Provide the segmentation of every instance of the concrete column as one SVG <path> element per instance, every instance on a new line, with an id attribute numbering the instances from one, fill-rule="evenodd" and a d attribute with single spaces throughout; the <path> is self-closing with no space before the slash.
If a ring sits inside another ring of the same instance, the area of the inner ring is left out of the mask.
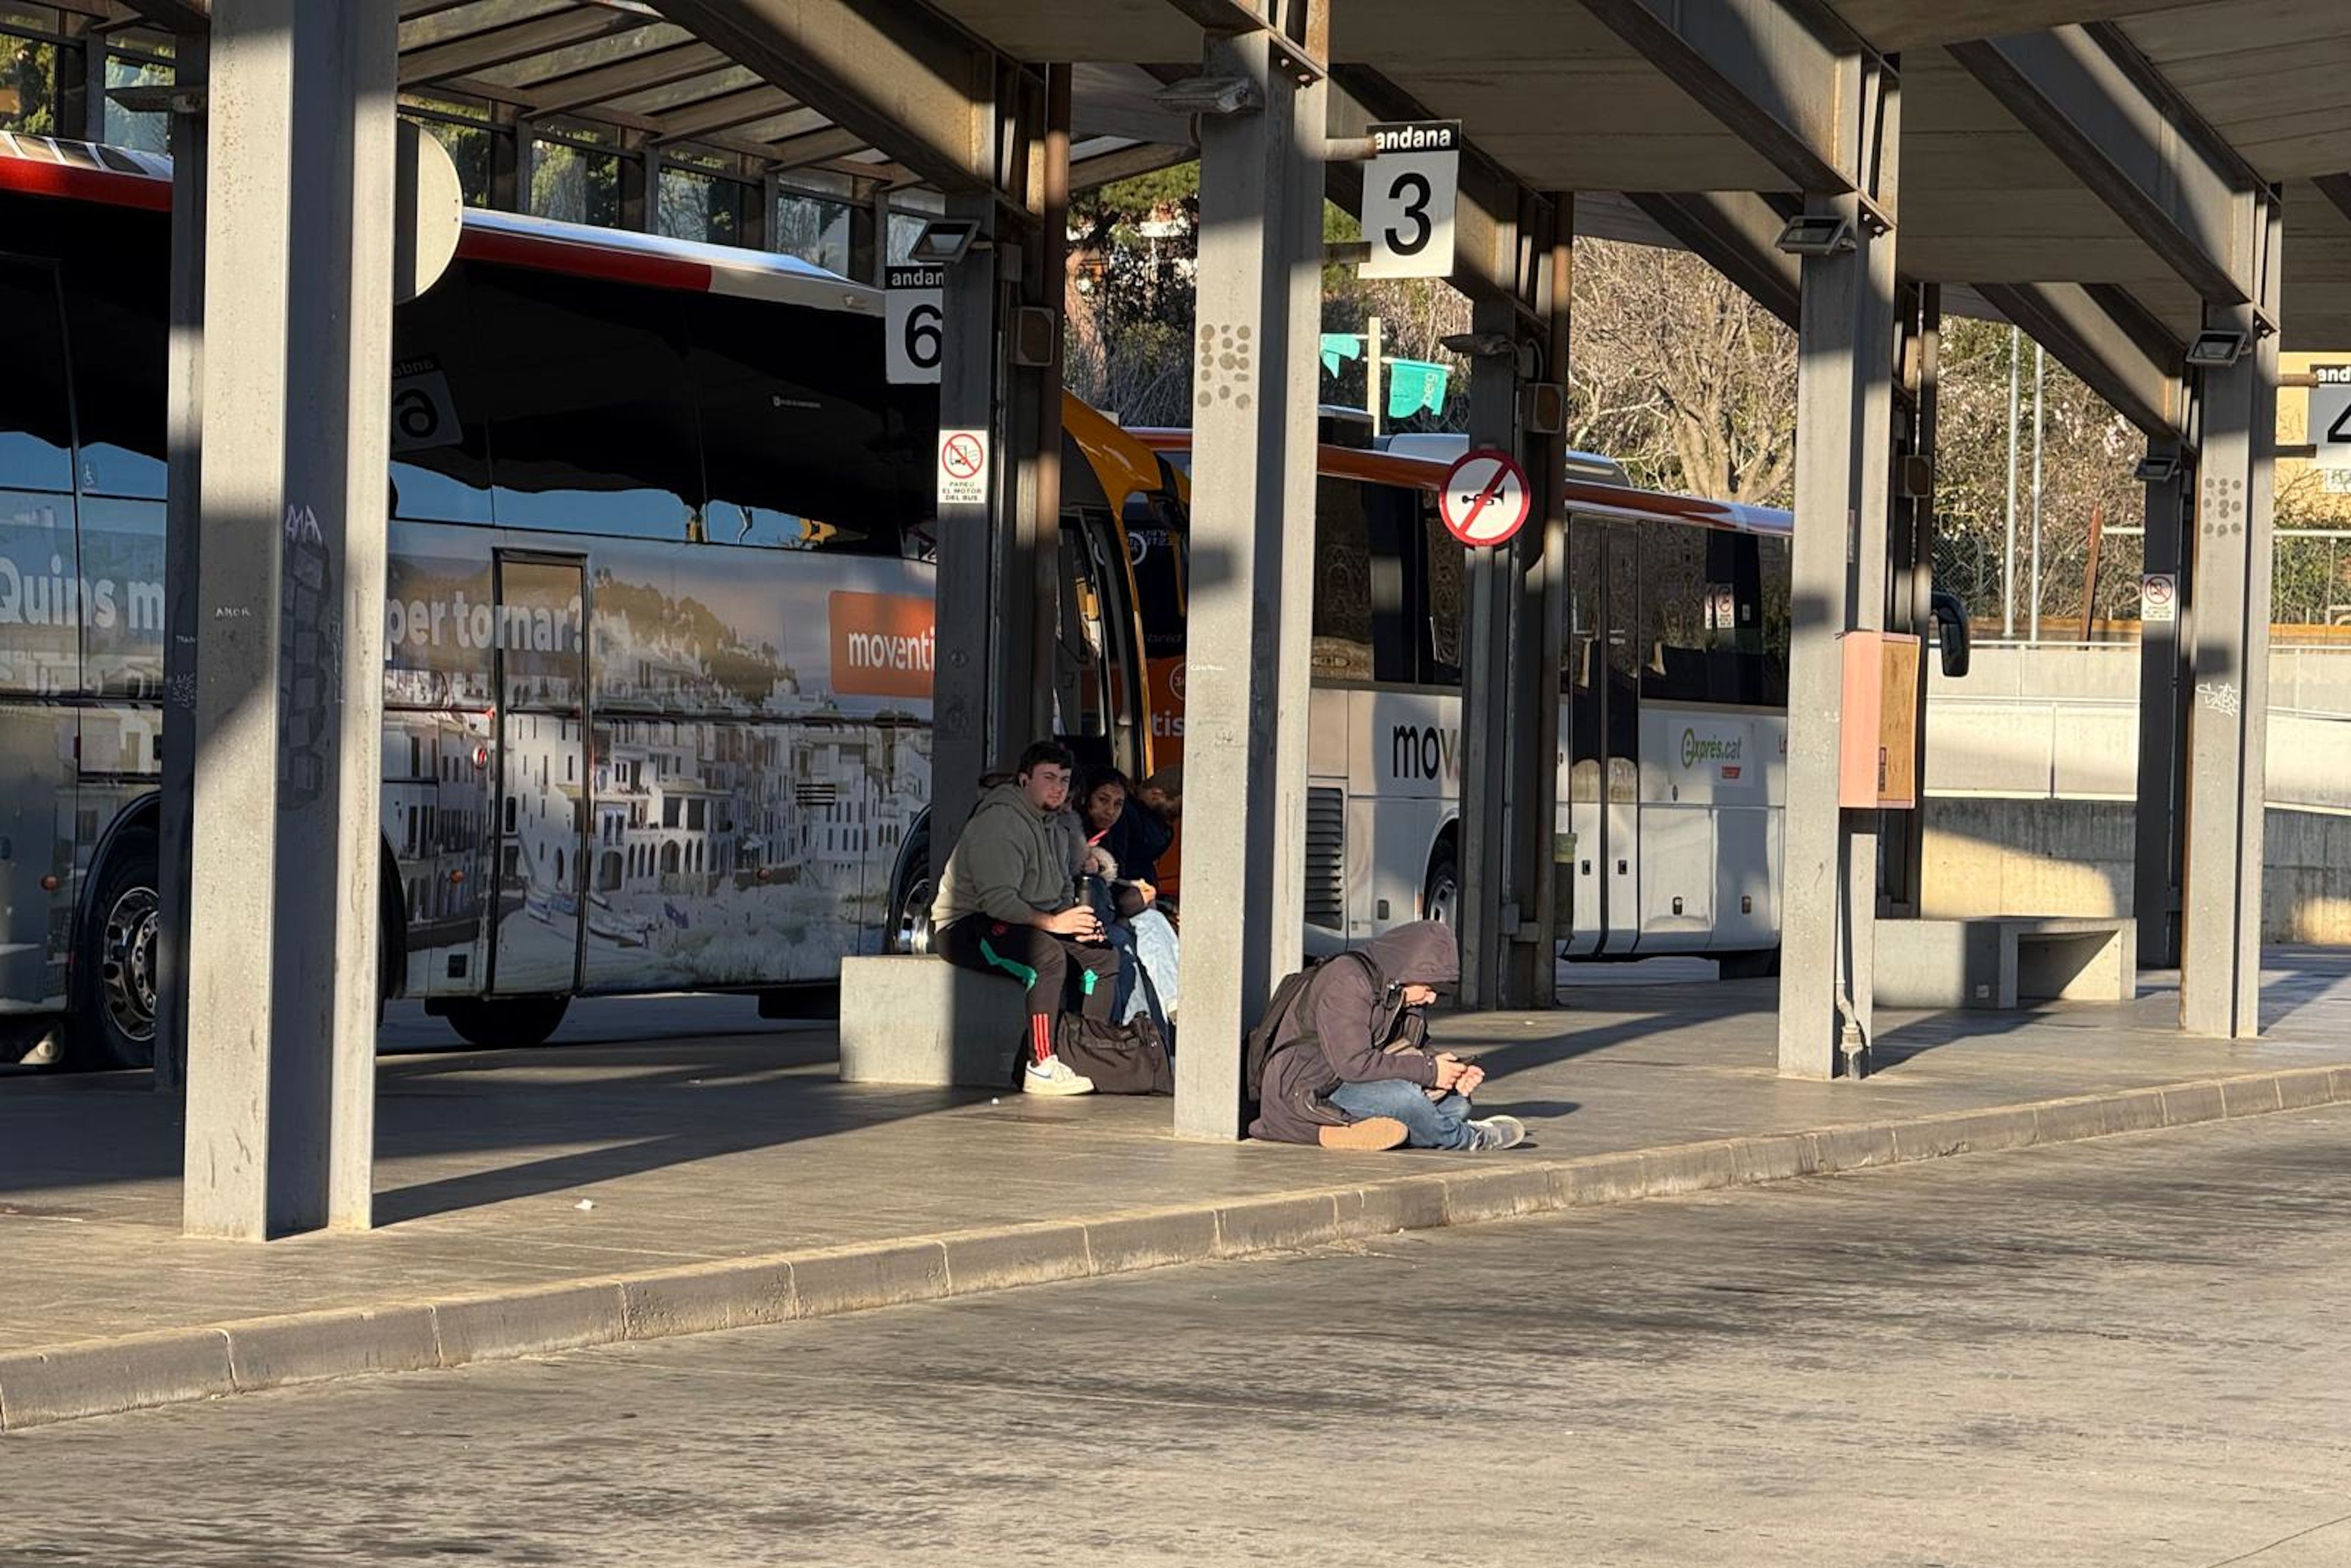
<path id="1" fill-rule="evenodd" d="M 1506 1006 L 1502 983 L 1506 945 L 1517 924 L 1507 860 L 1513 637 L 1519 540 L 1506 546 L 1467 550 L 1461 662 L 1462 692 L 1459 862 L 1462 883 L 1458 913 L 1462 972 L 1458 998 L 1465 1009 Z M 1469 393 L 1469 435 L 1472 447 L 1495 447 L 1522 459 L 1516 409 L 1520 381 L 1517 354 L 1482 354 L 1472 365 Z M 1519 340 L 1517 309 L 1508 298 L 1480 298 L 1472 306 L 1472 332 Z M 1515 249 L 1515 222 L 1501 220 L 1513 237 L 1498 240 L 1498 249 Z"/>
<path id="2" fill-rule="evenodd" d="M 319 1227 L 370 1225 L 381 838 L 378 823 L 395 151 L 397 8 L 392 0 L 317 5 L 299 0 L 214 0 L 211 44 L 204 321 L 208 335 L 236 351 L 206 354 L 202 372 L 202 534 L 193 874 L 207 911 L 191 943 L 184 1224 L 191 1235 L 256 1239 Z"/>
<path id="3" fill-rule="evenodd" d="M 188 1049 L 187 966 L 191 904 L 190 862 L 194 802 L 196 662 L 199 631 L 200 515 L 207 115 L 201 110 L 173 116 L 171 130 L 173 181 L 167 382 L 166 623 L 162 784 L 159 821 L 159 894 L 162 903 L 157 956 L 156 1089 L 176 1093 L 184 1087 Z M 176 41 L 176 86 L 202 89 L 209 44 L 204 35 L 182 35 Z"/>
<path id="4" fill-rule="evenodd" d="M 2180 962 L 2180 878 L 2186 816 L 2184 736 L 2189 683 L 2184 656 L 2190 603 L 2183 540 L 2196 482 L 2192 465 L 2173 447 L 2162 454 L 2181 461 L 2170 477 L 2147 485 L 2144 571 L 2173 574 L 2177 585 L 2174 621 L 2142 622 L 2139 665 L 2139 727 L 2133 903 L 2140 968 L 2175 968 Z"/>
<path id="5" fill-rule="evenodd" d="M 992 700 L 991 672 L 998 601 L 995 581 L 998 533 L 1008 532 L 1008 515 L 992 503 L 939 506 L 935 600 L 936 651 L 934 682 L 934 747 L 930 844 L 935 879 L 943 874 L 946 857 L 977 800 L 978 778 L 989 766 L 1002 760 L 1002 726 L 994 720 L 1002 705 Z M 1002 446 L 999 399 L 1002 373 L 998 325 L 1001 296 L 994 251 L 976 249 L 948 271 L 943 303 L 945 322 L 939 405 L 939 428 L 987 430 L 992 449 Z M 993 201 L 984 194 L 948 197 L 947 217 L 978 223 L 982 236 L 992 238 L 996 226 Z"/>
<path id="6" fill-rule="evenodd" d="M 2192 631 L 2192 699 L 2188 729 L 2187 853 L 2183 879 L 2181 1025 L 2189 1033 L 2231 1038 L 2258 1036 L 2267 695 L 2272 586 L 2277 339 L 2259 331 L 2251 309 L 2234 312 L 2226 324 L 2249 333 L 2253 346 L 2231 367 L 2203 371 L 2195 557 L 2196 610 Z M 2265 300 L 2274 303 L 2283 236 L 2277 207 L 2266 209 Z"/>
<path id="7" fill-rule="evenodd" d="M 1179 1136 L 1227 1140 L 1240 1132 L 1240 1043 L 1279 978 L 1299 963 L 1303 923 L 1304 780 L 1310 661 L 1315 447 L 1326 87 L 1318 74 L 1305 86 L 1282 64 L 1290 46 L 1265 32 L 1208 37 L 1204 73 L 1249 80 L 1261 107 L 1229 116 L 1203 116 L 1189 607 L 1186 635 L 1185 1046 L 1176 1058 L 1176 1130 Z M 1326 10 L 1322 0 L 1295 0 L 1284 8 L 1313 58 L 1324 56 Z"/>
<path id="8" fill-rule="evenodd" d="M 1509 839 L 1504 860 L 1512 870 L 1520 907 L 1502 976 L 1503 994 L 1513 1008 L 1548 1008 L 1556 1000 L 1560 887 L 1558 786 L 1561 769 L 1562 672 L 1567 601 L 1564 435 L 1530 436 L 1524 445 L 1536 508 L 1518 550 L 1509 780 Z M 1540 270 L 1536 306 L 1544 334 L 1541 381 L 1566 385 L 1571 351 L 1573 194 L 1552 193 L 1550 233 L 1533 260 Z"/>
<path id="9" fill-rule="evenodd" d="M 1885 625 L 1888 590 L 1886 535 L 1895 269 L 1895 234 L 1878 228 L 1855 194 L 1808 198 L 1806 211 L 1849 224 L 1855 248 L 1802 259 L 1792 607 L 1792 619 L 1781 907 L 1782 965 L 1779 1016 L 1779 1065 L 1782 1074 L 1821 1078 L 1865 1070 L 1872 1021 L 1878 813 L 1839 809 L 1844 632 Z M 1889 68 L 1848 59 L 1856 90 L 1840 99 L 1855 106 L 1844 134 L 1873 156 L 1860 161 L 1885 218 L 1892 216 L 1900 137 L 1896 86 Z"/>

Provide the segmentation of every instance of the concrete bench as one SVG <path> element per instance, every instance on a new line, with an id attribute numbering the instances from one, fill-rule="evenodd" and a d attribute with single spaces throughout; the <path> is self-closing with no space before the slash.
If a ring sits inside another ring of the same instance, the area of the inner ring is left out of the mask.
<path id="1" fill-rule="evenodd" d="M 991 1088 L 1007 1086 L 1027 1040 L 1026 998 L 1020 986 L 1012 980 L 956 967 L 934 956 L 848 956 L 841 965 L 839 1041 L 840 1076 L 842 1082 Z"/>
<path id="2" fill-rule="evenodd" d="M 2015 1009 L 2022 1001 L 2044 999 L 2127 1001 L 2136 997 L 2136 921 L 2126 917 L 2058 917 L 2000 915 L 1953 919 L 1882 919 L 1876 926 L 1875 1000 L 1889 1008 Z"/>

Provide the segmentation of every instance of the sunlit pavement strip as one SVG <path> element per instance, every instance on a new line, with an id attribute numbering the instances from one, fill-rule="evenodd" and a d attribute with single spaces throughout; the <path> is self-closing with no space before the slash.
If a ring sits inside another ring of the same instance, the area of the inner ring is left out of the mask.
<path id="1" fill-rule="evenodd" d="M 176 1130 L 169 1107 L 132 1079 L 14 1080 L 0 1087 L 0 1230 L 18 1288 L 0 1312 L 0 1426 L 11 1427 L 368 1372 L 406 1370 L 799 1318 L 1392 1232 L 2351 1102 L 2351 1031 L 2340 1027 L 2351 975 L 2346 955 L 2293 954 L 2277 977 L 2275 1037 L 2254 1044 L 2186 1040 L 2165 1026 L 2172 998 L 2156 990 L 2131 1006 L 1888 1019 L 1882 1076 L 1856 1085 L 1782 1081 L 1771 1071 L 1770 985 L 1581 987 L 1562 1013 L 1454 1018 L 1439 1032 L 1493 1066 L 1489 1107 L 1525 1115 L 1541 1148 L 1499 1156 L 1367 1155 L 1176 1142 L 1165 1136 L 1165 1103 L 854 1090 L 832 1082 L 821 1031 L 386 1060 L 378 1233 L 245 1247 L 176 1238 Z M 2057 1095 L 2014 1103 L 2020 1086 Z"/>

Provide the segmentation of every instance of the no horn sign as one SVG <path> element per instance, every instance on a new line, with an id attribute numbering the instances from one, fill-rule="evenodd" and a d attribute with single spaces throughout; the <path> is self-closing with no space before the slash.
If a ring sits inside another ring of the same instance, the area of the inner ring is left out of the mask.
<path id="1" fill-rule="evenodd" d="M 1515 536 L 1530 516 L 1531 496 L 1526 476 L 1514 458 L 1496 450 L 1473 451 L 1457 461 L 1447 474 L 1440 497 L 1440 513 L 1448 530 L 1465 545 L 1484 547 L 1503 544 Z"/>

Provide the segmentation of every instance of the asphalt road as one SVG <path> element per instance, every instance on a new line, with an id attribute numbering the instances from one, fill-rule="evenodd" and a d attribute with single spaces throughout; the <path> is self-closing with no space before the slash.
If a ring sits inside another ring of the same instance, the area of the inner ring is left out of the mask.
<path id="1" fill-rule="evenodd" d="M 0 1563 L 251 1565 L 450 1561 L 578 1564 L 1173 1563 L 1915 1565 L 2340 1568 L 2351 1552 L 2351 1110 L 2339 1108 L 1385 1240 L 1272 1260 L 1176 1270 L 815 1322 L 185 1406 L 0 1437 Z"/>

